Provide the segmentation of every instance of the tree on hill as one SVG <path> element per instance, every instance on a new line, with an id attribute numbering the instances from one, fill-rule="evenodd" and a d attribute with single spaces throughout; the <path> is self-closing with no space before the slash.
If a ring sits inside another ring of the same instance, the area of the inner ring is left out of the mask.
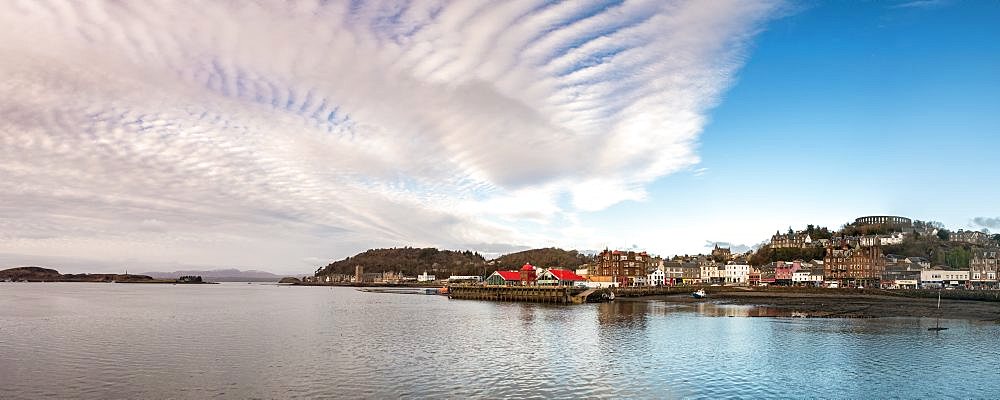
<path id="1" fill-rule="evenodd" d="M 446 276 L 451 275 L 483 275 L 486 261 L 480 254 L 469 251 L 461 251 L 439 250 L 435 248 L 406 248 L 371 249 L 353 256 L 329 264 L 318 269 L 314 275 L 341 274 L 354 274 L 356 266 L 361 266 L 365 273 L 380 273 L 392 271 L 412 276 L 427 272 L 433 274 Z"/>
<path id="2" fill-rule="evenodd" d="M 751 257 L 749 261 L 750 265 L 757 266 L 763 265 L 777 261 L 792 261 L 797 260 L 810 261 L 816 259 L 824 259 L 826 252 L 824 248 L 780 248 L 776 249 L 765 246 L 757 250 Z"/>
<path id="3" fill-rule="evenodd" d="M 806 233 L 814 240 L 821 239 L 831 239 L 833 235 L 831 231 L 826 227 L 818 227 L 812 224 L 808 224 L 806 229 Z"/>
<path id="4" fill-rule="evenodd" d="M 939 229 L 937 235 L 938 238 L 943 241 L 946 241 L 950 239 L 950 233 L 951 232 L 946 229 Z"/>
<path id="5" fill-rule="evenodd" d="M 533 249 L 504 255 L 494 260 L 494 270 L 504 270 L 515 269 L 527 263 L 540 267 L 550 268 L 575 269 L 591 261 L 591 257 L 581 254 L 575 250 L 566 250 L 555 248 L 544 248 L 540 249 Z"/>
<path id="6" fill-rule="evenodd" d="M 882 246 L 885 254 L 894 254 L 906 257 L 923 257 L 935 265 L 944 265 L 952 269 L 968 269 L 972 254 L 971 244 L 951 242 L 941 238 L 940 235 L 919 236 L 913 235 L 905 238 L 901 244 Z"/>

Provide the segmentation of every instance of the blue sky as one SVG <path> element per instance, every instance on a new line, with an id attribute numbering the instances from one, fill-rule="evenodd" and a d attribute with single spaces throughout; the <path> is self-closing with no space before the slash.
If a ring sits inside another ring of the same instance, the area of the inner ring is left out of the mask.
<path id="1" fill-rule="evenodd" d="M 74 273 L 234 267 L 298 274 L 373 247 L 424 246 L 499 254 L 543 245 L 586 250 L 633 246 L 663 255 L 697 253 L 715 241 L 754 245 L 776 231 L 812 223 L 836 227 L 861 215 L 894 214 L 943 222 L 953 228 L 1000 228 L 997 180 L 1000 49 L 1000 2 L 842 2 L 601 0 L 484 2 L 440 0 L 213 3 L 192 10 L 170 1 L 120 2 L 96 0 L 87 3 L 22 1 L 0 6 L 0 94 L 0 201 L 0 266 L 39 264 Z"/>
<path id="2" fill-rule="evenodd" d="M 697 230 L 707 240 L 752 244 L 765 240 L 774 230 L 814 223 L 835 227 L 860 215 L 886 214 L 941 221 L 954 228 L 981 229 L 971 218 L 1000 214 L 1000 98 L 1000 4 L 993 2 L 937 3 L 924 7 L 894 8 L 883 2 L 816 2 L 803 5 L 789 16 L 772 21 L 755 42 L 734 86 L 724 95 L 701 136 L 699 172 L 666 176 L 650 186 L 650 202 L 618 205 L 603 215 L 591 215 L 586 220 L 653 235 L 623 234 L 612 245 L 632 244 L 655 248 L 655 233 L 677 238 L 671 231 Z M 663 251 L 696 252 L 693 239 L 686 246 Z"/>

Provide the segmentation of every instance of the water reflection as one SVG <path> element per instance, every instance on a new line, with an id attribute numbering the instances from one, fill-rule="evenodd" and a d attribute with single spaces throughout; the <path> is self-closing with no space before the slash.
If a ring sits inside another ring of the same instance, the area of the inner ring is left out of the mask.
<path id="1" fill-rule="evenodd" d="M 770 308 L 700 302 L 628 301 L 570 306 L 449 300 L 445 297 L 358 292 L 351 289 L 238 285 L 140 287 L 128 285 L 67 284 L 33 285 L 0 288 L 0 383 L 4 398 L 318 398 L 516 398 L 833 397 L 841 398 L 942 397 L 983 398 L 997 389 L 1000 376 L 994 367 L 1000 352 L 993 344 L 1000 331 L 998 324 L 941 319 L 950 329 L 936 334 L 926 331 L 937 322 L 933 319 L 837 319 L 791 318 L 791 312 Z"/>
<path id="2" fill-rule="evenodd" d="M 600 326 L 607 328 L 624 328 L 641 330 L 645 328 L 647 318 L 649 314 L 650 306 L 650 302 L 616 301 L 618 302 L 599 303 L 597 306 L 597 321 Z"/>

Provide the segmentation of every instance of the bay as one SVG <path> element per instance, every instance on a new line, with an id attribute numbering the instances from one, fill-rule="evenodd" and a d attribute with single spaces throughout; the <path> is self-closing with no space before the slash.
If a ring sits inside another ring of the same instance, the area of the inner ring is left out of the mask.
<path id="1" fill-rule="evenodd" d="M 994 398 L 1000 386 L 1000 326 L 994 322 L 943 319 L 947 332 L 927 332 L 935 320 L 910 318 L 852 319 L 809 319 L 785 317 L 747 317 L 765 314 L 755 307 L 711 304 L 678 304 L 657 300 L 617 300 L 611 303 L 567 306 L 451 300 L 441 296 L 361 292 L 350 288 L 298 287 L 265 284 L 165 285 L 72 283 L 0 283 L 0 392 L 3 399 L 226 398 L 944 398 Z"/>

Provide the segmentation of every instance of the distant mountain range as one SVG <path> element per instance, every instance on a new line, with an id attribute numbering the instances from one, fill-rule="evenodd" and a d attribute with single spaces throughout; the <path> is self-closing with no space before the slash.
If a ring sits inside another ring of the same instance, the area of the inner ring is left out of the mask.
<path id="1" fill-rule="evenodd" d="M 201 276 L 205 281 L 222 282 L 248 282 L 252 281 L 257 282 L 276 282 L 285 276 L 277 275 L 265 271 L 251 270 L 243 271 L 234 268 L 232 269 L 202 270 L 188 270 L 168 272 L 143 272 L 140 274 L 150 276 L 156 279 L 175 279 L 181 276 Z"/>

